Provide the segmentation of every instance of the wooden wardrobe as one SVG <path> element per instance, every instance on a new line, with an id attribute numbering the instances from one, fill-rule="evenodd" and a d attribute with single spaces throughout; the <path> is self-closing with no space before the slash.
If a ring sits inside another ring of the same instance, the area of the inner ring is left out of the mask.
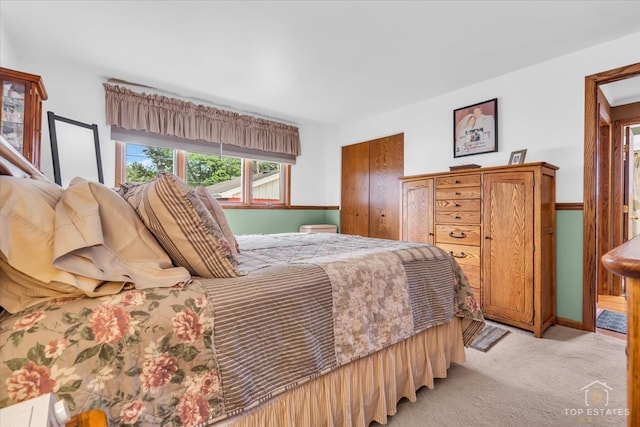
<path id="1" fill-rule="evenodd" d="M 2 107 L 0 111 L 0 133 L 13 147 L 36 167 L 40 169 L 42 103 L 48 96 L 41 77 L 36 75 L 0 67 L 0 78 L 2 89 L 0 95 Z"/>
<path id="2" fill-rule="evenodd" d="M 555 172 L 558 168 L 545 162 L 476 169 L 453 172 L 403 177 L 401 181 L 402 226 L 401 231 L 402 239 L 432 243 L 444 249 L 454 257 L 463 269 L 486 318 L 498 321 L 532 331 L 536 337 L 541 337 L 545 329 L 555 322 Z"/>
<path id="3" fill-rule="evenodd" d="M 400 189 L 397 181 L 404 174 L 404 134 L 399 134 L 342 147 L 341 215 L 341 234 L 354 234 L 363 236 L 398 240 L 400 236 L 399 228 L 400 208 L 399 199 Z"/>

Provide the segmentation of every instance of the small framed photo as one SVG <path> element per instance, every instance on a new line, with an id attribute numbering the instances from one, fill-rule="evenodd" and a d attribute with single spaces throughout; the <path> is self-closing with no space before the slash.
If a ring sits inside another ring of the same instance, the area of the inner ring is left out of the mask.
<path id="1" fill-rule="evenodd" d="M 524 150 L 513 151 L 510 156 L 509 163 L 509 165 L 518 164 L 520 164 L 524 163 L 525 158 L 527 150 L 528 149 L 522 149 Z"/>
<path id="2" fill-rule="evenodd" d="M 497 98 L 489 100 L 457 109 L 453 110 L 454 136 L 454 158 L 497 151 L 498 149 L 498 115 Z"/>

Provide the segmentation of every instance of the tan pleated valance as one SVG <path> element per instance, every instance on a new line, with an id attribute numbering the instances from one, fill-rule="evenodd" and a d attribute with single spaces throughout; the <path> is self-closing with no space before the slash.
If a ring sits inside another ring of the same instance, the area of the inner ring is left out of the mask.
<path id="1" fill-rule="evenodd" d="M 188 140 L 227 144 L 253 150 L 296 156 L 301 155 L 299 132 L 297 127 L 248 115 L 218 109 L 213 107 L 196 104 L 160 95 L 140 93 L 115 85 L 104 83 L 106 98 L 106 116 L 107 124 L 129 130 L 142 131 L 165 136 L 171 136 Z"/>

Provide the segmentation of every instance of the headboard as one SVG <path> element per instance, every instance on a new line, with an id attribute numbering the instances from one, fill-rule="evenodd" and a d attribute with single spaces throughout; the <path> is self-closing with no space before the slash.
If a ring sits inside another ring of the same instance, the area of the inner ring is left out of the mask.
<path id="1" fill-rule="evenodd" d="M 9 143 L 5 138 L 0 135 L 0 175 L 7 175 L 27 177 L 48 180 L 44 174 L 43 174 Z"/>

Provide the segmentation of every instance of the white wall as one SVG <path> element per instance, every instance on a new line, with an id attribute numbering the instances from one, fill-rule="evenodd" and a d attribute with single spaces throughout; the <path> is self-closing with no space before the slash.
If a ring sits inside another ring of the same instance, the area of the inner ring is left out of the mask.
<path id="1" fill-rule="evenodd" d="M 303 154 L 292 171 L 292 203 L 299 205 L 340 205 L 341 146 L 401 132 L 405 133 L 405 175 L 446 171 L 451 164 L 476 163 L 486 166 L 507 164 L 511 151 L 527 148 L 527 161 L 546 161 L 560 166 L 557 183 L 557 202 L 582 202 L 583 150 L 584 80 L 585 76 L 639 61 L 640 32 L 630 36 L 568 55 L 409 106 L 360 121 L 329 127 L 304 123 L 300 127 Z M 49 95 L 43 106 L 42 169 L 49 177 L 53 176 L 46 116 L 46 111 L 52 111 L 61 116 L 99 125 L 105 183 L 113 185 L 115 170 L 114 162 L 115 150 L 105 123 L 103 83 L 110 70 L 97 70 L 78 63 L 43 61 L 29 56 L 27 51 L 16 57 L 11 51 L 10 44 L 0 26 L 2 66 L 42 75 Z M 452 150 L 452 110 L 496 97 L 499 105 L 499 152 L 453 159 Z"/>
<path id="2" fill-rule="evenodd" d="M 53 172 L 47 116 L 46 111 L 52 111 L 57 115 L 90 124 L 98 124 L 104 180 L 106 184 L 113 185 L 115 178 L 115 146 L 109 137 L 109 129 L 105 124 L 105 97 L 102 85 L 104 81 L 97 70 L 75 64 L 33 61 L 29 58 L 22 62 L 22 66 L 19 70 L 41 75 L 49 97 L 43 103 L 41 169 L 49 178 L 53 178 Z M 87 160 L 82 158 L 73 159 L 80 163 Z"/>
<path id="3" fill-rule="evenodd" d="M 333 177 L 328 175 L 330 171 L 324 166 L 337 155 L 326 147 L 334 147 L 327 144 L 327 128 L 317 124 L 305 124 L 300 127 L 300 132 L 302 155 L 298 157 L 296 165 L 292 167 L 291 198 L 293 204 L 310 206 L 327 205 L 332 200 L 334 205 L 340 205 L 335 200 L 335 191 L 340 191 L 340 187 L 336 190 L 326 184 L 333 181 Z"/>
<path id="4" fill-rule="evenodd" d="M 635 34 L 527 68 L 400 109 L 353 123 L 349 123 L 329 129 L 325 141 L 326 146 L 330 153 L 326 167 L 330 198 L 323 203 L 340 204 L 340 146 L 351 144 L 401 132 L 405 134 L 405 175 L 445 171 L 452 165 L 470 163 L 490 166 L 507 164 L 511 151 L 527 148 L 526 161 L 544 161 L 560 166 L 557 177 L 557 202 L 583 202 L 584 98 L 584 76 L 639 62 L 640 32 Z M 499 122 L 498 129 L 499 143 L 498 152 L 453 159 L 453 109 L 498 97 Z"/>
<path id="5" fill-rule="evenodd" d="M 83 64 L 41 62 L 33 58 L 21 58 L 20 62 L 11 66 L 15 69 L 41 75 L 50 98 L 43 103 L 43 116 L 41 170 L 52 180 L 53 171 L 46 111 L 52 111 L 57 115 L 74 119 L 79 121 L 98 125 L 105 184 L 113 185 L 115 181 L 115 145 L 110 139 L 109 127 L 105 123 L 105 96 L 102 84 L 106 81 L 106 71 L 93 69 Z M 324 129 L 317 125 L 301 125 L 300 131 L 304 154 L 298 158 L 297 163 L 292 169 L 292 200 L 294 204 L 303 205 L 319 204 L 318 199 L 325 200 L 324 173 L 322 166 L 326 161 L 326 152 L 322 144 L 306 143 L 306 141 L 324 141 Z M 305 184 L 311 183 L 312 192 Z M 77 162 L 83 162 L 80 157 Z"/>
<path id="6" fill-rule="evenodd" d="M 0 66 L 7 68 L 11 68 L 15 66 L 17 60 L 16 59 L 15 53 L 12 45 L 11 45 L 6 33 L 5 27 L 2 25 L 0 20 Z"/>

